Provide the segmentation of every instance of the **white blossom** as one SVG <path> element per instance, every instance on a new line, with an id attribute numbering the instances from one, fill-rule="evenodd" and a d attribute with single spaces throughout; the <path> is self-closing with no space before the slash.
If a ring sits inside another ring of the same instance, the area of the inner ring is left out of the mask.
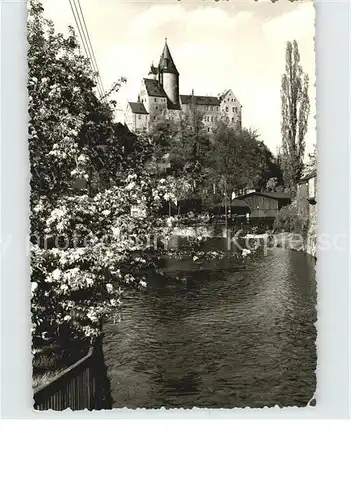
<path id="1" fill-rule="evenodd" d="M 58 269 L 55 269 L 52 273 L 52 278 L 55 280 L 59 280 L 61 278 L 62 274 L 61 270 L 57 268 Z"/>

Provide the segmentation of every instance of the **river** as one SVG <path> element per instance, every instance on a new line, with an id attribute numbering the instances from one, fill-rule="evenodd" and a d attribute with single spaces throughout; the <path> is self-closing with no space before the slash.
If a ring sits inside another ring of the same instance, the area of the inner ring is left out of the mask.
<path id="1" fill-rule="evenodd" d="M 214 266 L 203 269 L 194 262 L 187 262 L 178 268 L 170 261 L 168 266 L 170 273 L 179 277 L 177 282 L 167 277 L 153 279 L 144 293 L 131 295 L 126 299 L 120 323 L 106 324 L 103 348 L 113 407 L 144 408 L 219 408 L 279 406 L 305 406 L 313 395 L 315 388 L 316 351 L 315 347 L 316 293 L 314 259 L 303 253 L 275 248 L 265 254 L 258 252 L 241 262 L 235 258 L 227 260 L 231 265 Z"/>

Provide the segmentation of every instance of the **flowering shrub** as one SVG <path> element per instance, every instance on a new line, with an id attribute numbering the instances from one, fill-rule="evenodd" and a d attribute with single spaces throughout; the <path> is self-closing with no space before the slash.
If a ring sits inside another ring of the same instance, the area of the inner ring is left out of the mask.
<path id="1" fill-rule="evenodd" d="M 145 288 L 147 283 L 145 276 L 153 263 L 150 251 L 155 239 L 164 235 L 170 230 L 172 226 L 167 226 L 157 217 L 157 210 L 160 204 L 169 194 L 169 187 L 163 179 L 153 185 L 135 175 L 126 177 L 124 188 L 116 187 L 98 194 L 92 198 L 86 196 L 61 196 L 54 208 L 44 199 L 40 199 L 34 210 L 40 231 L 37 239 L 32 234 L 32 304 L 33 324 L 36 334 L 40 335 L 46 332 L 62 334 L 66 329 L 78 335 L 93 336 L 100 334 L 101 321 L 120 307 L 122 292 L 126 287 Z M 143 219 L 131 216 L 130 207 L 142 203 L 147 206 L 148 216 Z M 45 238 L 43 245 L 42 234 Z"/>
<path id="2" fill-rule="evenodd" d="M 28 24 L 29 49 L 28 54 L 29 76 L 28 83 L 30 123 L 29 128 L 29 147 L 31 167 L 31 230 L 32 320 L 34 337 L 57 335 L 61 338 L 67 336 L 94 337 L 100 334 L 102 320 L 118 310 L 124 289 L 128 287 L 143 289 L 147 286 L 147 272 L 153 265 L 155 253 L 150 251 L 152 239 L 171 229 L 163 226 L 157 214 L 162 203 L 174 198 L 174 187 L 170 179 L 161 179 L 144 167 L 151 154 L 150 142 L 147 137 L 122 136 L 121 128 L 113 120 L 113 103 L 98 98 L 96 94 L 96 76 L 92 73 L 88 62 L 81 54 L 73 29 L 67 38 L 60 34 L 56 34 L 52 23 L 44 19 L 40 2 L 31 0 Z M 79 193 L 72 188 L 73 179 L 85 179 L 86 191 Z M 142 217 L 132 216 L 134 207 L 142 207 L 146 215 Z M 114 85 L 114 91 L 118 90 L 122 79 Z"/>
<path id="3" fill-rule="evenodd" d="M 139 261 L 135 260 L 135 268 L 124 272 L 117 266 L 125 264 L 121 259 L 121 254 L 113 247 L 107 253 L 105 245 L 95 245 L 87 247 L 65 250 L 54 249 L 44 250 L 36 246 L 32 250 L 32 319 L 34 331 L 37 336 L 46 333 L 53 335 L 75 334 L 79 336 L 95 336 L 101 334 L 101 322 L 109 315 L 116 311 L 121 302 L 122 291 L 125 286 L 145 287 L 146 283 L 142 276 L 136 277 L 137 268 L 142 266 L 144 261 L 141 257 Z"/>
<path id="4" fill-rule="evenodd" d="M 29 131 L 29 149 L 31 169 L 31 205 L 37 202 L 39 197 L 44 195 L 52 200 L 71 190 L 72 181 L 83 179 L 90 195 L 95 187 L 111 187 L 111 178 L 118 178 L 118 171 L 126 171 L 127 154 L 132 149 L 142 165 L 145 159 L 145 143 L 140 143 L 139 149 L 134 145 L 134 141 L 129 137 L 130 146 L 126 147 L 126 138 L 121 135 L 120 128 L 113 120 L 115 102 L 99 99 L 96 92 L 96 75 L 92 72 L 89 60 L 83 56 L 73 29 L 69 28 L 68 37 L 55 32 L 53 23 L 43 17 L 43 6 L 36 0 L 30 0 L 28 22 L 28 61 Z M 114 86 L 115 93 L 125 81 L 123 77 Z"/>

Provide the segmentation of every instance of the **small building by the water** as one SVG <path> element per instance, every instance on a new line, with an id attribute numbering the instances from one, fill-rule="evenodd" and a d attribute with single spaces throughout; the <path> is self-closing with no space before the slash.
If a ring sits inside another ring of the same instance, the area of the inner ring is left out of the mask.
<path id="1" fill-rule="evenodd" d="M 227 213 L 233 216 L 245 216 L 250 213 L 250 209 L 248 205 L 242 200 L 236 199 L 228 201 L 227 208 Z M 220 202 L 210 208 L 210 213 L 214 215 L 224 215 L 226 210 L 224 201 Z"/>
<path id="2" fill-rule="evenodd" d="M 239 196 L 234 200 L 244 202 L 249 208 L 250 214 L 250 218 L 257 219 L 274 219 L 281 207 L 288 205 L 291 201 L 291 197 L 289 193 L 281 192 L 263 192 L 255 191 Z"/>

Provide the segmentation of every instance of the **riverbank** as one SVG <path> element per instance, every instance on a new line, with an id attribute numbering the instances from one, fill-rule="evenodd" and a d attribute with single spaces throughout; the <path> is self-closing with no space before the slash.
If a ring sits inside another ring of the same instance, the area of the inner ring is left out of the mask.
<path id="1" fill-rule="evenodd" d="M 300 234 L 294 233 L 278 233 L 273 235 L 274 240 L 273 245 L 278 246 L 276 247 L 281 248 L 307 253 L 316 259 L 316 237 L 313 231 L 305 237 L 307 238 L 303 238 Z"/>
<path id="2" fill-rule="evenodd" d="M 248 241 L 264 241 L 264 245 L 275 246 L 292 250 L 304 252 L 316 258 L 316 222 L 315 217 L 311 218 L 306 236 L 301 235 L 300 233 L 286 232 L 281 232 L 275 233 L 268 231 L 260 233 L 245 231 L 240 231 L 240 229 L 229 228 L 227 229 L 223 226 L 215 226 L 205 223 L 201 225 L 189 226 L 176 225 L 171 229 L 169 240 L 171 246 L 177 246 L 177 240 L 180 238 L 199 240 L 204 240 L 216 237 L 229 238 L 235 238 Z"/>
<path id="3" fill-rule="evenodd" d="M 270 231 L 259 233 L 236 230 L 232 228 L 226 229 L 224 226 L 218 227 L 207 224 L 186 227 L 176 225 L 171 230 L 168 242 L 170 248 L 178 248 L 179 244 L 179 240 L 209 240 L 212 238 L 228 238 L 232 241 L 245 242 L 244 247 L 251 249 L 262 242 L 264 246 L 282 248 L 307 253 L 316 259 L 316 225 L 315 220 L 311 220 L 306 237 L 298 233 L 288 232 L 280 232 L 274 233 Z"/>

